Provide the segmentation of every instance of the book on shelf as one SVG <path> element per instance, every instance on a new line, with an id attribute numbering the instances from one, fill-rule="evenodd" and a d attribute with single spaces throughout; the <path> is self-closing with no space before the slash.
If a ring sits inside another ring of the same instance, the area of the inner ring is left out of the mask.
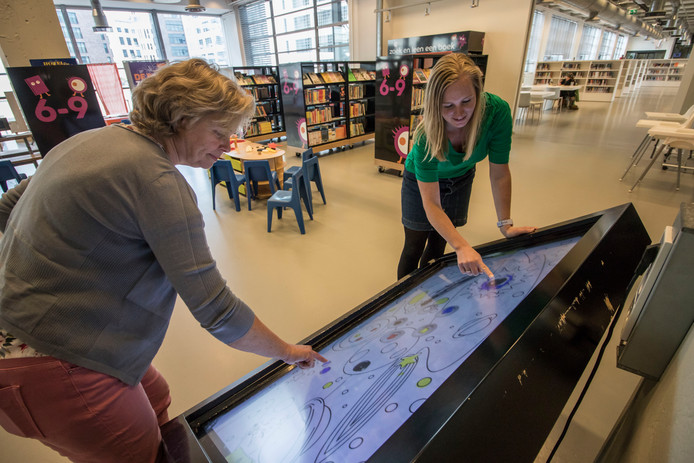
<path id="1" fill-rule="evenodd" d="M 351 103 L 350 106 L 350 117 L 353 117 L 362 116 L 365 114 L 366 110 L 364 103 Z"/>
<path id="2" fill-rule="evenodd" d="M 375 79 L 375 72 L 372 78 L 369 72 L 361 68 L 351 68 L 349 71 L 349 82 L 360 81 L 366 81 Z"/>
<path id="3" fill-rule="evenodd" d="M 340 72 L 332 71 L 328 71 L 321 73 L 321 76 L 325 82 L 326 83 L 343 83 L 344 79 L 341 73 Z"/>
<path id="4" fill-rule="evenodd" d="M 267 116 L 267 113 L 265 107 L 262 105 L 256 105 L 254 117 L 260 117 Z"/>
<path id="5" fill-rule="evenodd" d="M 248 85 L 254 85 L 255 83 L 251 77 L 238 72 L 234 74 L 236 79 L 239 84 L 243 86 Z"/>
<path id="6" fill-rule="evenodd" d="M 272 132 L 272 123 L 268 121 L 260 121 L 258 122 L 259 132 L 261 134 L 263 134 Z"/>
<path id="7" fill-rule="evenodd" d="M 424 70 L 417 68 L 415 69 L 414 70 L 413 79 L 413 83 L 418 84 L 426 83 L 428 80 L 427 76 L 424 71 Z"/>
<path id="8" fill-rule="evenodd" d="M 352 99 L 357 99 L 364 98 L 364 86 L 362 85 L 357 84 L 353 84 L 349 86 L 349 98 Z"/>
<path id="9" fill-rule="evenodd" d="M 350 135 L 353 136 L 357 136 L 365 134 L 365 132 L 363 123 L 350 122 Z"/>
<path id="10" fill-rule="evenodd" d="M 325 83 L 321 77 L 317 74 L 313 72 L 308 72 L 303 75 L 303 80 L 304 84 L 308 85 L 315 84 L 321 84 Z"/>

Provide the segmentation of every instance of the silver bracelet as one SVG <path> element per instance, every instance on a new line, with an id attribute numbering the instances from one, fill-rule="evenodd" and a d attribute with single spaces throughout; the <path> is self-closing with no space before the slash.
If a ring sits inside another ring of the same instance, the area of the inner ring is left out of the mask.
<path id="1" fill-rule="evenodd" d="M 511 219 L 506 219 L 497 222 L 497 227 L 500 228 L 501 228 L 507 225 L 513 226 L 513 220 Z"/>

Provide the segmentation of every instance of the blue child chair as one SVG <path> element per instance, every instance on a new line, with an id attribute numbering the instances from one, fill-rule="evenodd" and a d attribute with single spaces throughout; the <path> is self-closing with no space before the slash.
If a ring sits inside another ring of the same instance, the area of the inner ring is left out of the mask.
<path id="1" fill-rule="evenodd" d="M 7 180 L 15 180 L 18 184 L 23 179 L 27 179 L 27 175 L 18 173 L 10 160 L 4 160 L 0 162 L 0 186 L 3 192 L 8 192 Z"/>
<path id="2" fill-rule="evenodd" d="M 284 189 L 291 189 L 287 187 L 287 183 L 291 184 L 291 178 L 294 173 L 303 168 L 303 163 L 307 160 L 314 156 L 313 150 L 314 149 L 310 148 L 301 153 L 302 166 L 292 166 L 284 171 Z"/>
<path id="3" fill-rule="evenodd" d="M 240 211 L 240 205 L 239 188 L 245 181 L 245 175 L 234 171 L 230 160 L 217 160 L 210 169 L 210 178 L 212 189 L 212 194 L 213 210 L 215 210 L 215 188 L 218 183 L 225 182 L 230 199 L 233 199 L 235 205 L 236 211 Z"/>
<path id="4" fill-rule="evenodd" d="M 248 210 L 251 210 L 251 199 L 258 195 L 258 181 L 267 181 L 272 195 L 281 188 L 276 172 L 272 171 L 268 160 L 254 160 L 252 161 L 245 161 L 243 164 L 244 171 L 246 179 L 246 195 L 248 199 Z"/>
<path id="5" fill-rule="evenodd" d="M 267 202 L 267 220 L 268 226 L 267 231 L 271 233 L 272 220 L 274 209 L 278 209 L 278 218 L 282 219 L 282 212 L 284 207 L 291 207 L 294 211 L 301 234 L 305 234 L 305 229 L 301 204 L 302 198 L 307 209 L 310 219 L 313 220 L 312 212 L 308 202 L 308 199 L 304 193 L 305 191 L 303 174 L 303 170 L 299 170 L 292 175 L 292 183 L 297 186 L 290 191 L 284 190 L 279 190 L 270 197 Z"/>

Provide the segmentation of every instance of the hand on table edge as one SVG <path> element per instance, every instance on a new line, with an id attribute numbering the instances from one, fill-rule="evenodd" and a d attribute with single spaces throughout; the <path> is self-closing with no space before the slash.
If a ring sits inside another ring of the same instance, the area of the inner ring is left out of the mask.
<path id="1" fill-rule="evenodd" d="M 505 225 L 499 229 L 502 234 L 507 238 L 510 238 L 525 234 L 534 233 L 537 229 L 537 227 L 531 226 L 519 226 Z"/>

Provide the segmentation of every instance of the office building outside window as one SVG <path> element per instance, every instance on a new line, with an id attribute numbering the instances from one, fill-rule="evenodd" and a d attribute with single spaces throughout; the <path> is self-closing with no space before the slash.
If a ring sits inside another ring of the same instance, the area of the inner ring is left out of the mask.
<path id="1" fill-rule="evenodd" d="M 349 60 L 349 25 L 348 2 L 344 0 L 258 0 L 239 7 L 239 17 L 241 25 L 246 63 L 250 65 L 271 65 L 291 62 L 325 60 Z"/>

